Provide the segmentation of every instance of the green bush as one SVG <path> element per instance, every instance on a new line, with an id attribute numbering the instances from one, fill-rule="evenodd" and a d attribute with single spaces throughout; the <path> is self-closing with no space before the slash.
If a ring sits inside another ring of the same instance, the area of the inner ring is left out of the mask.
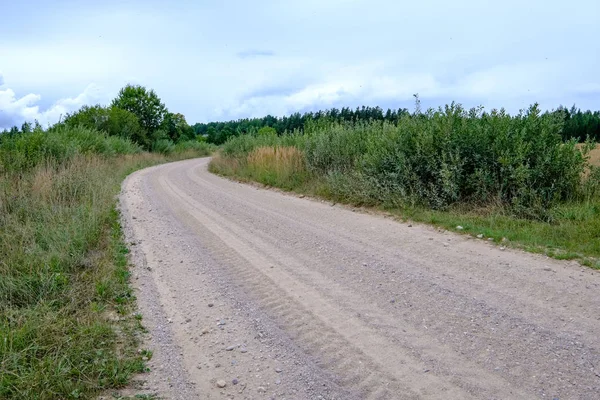
<path id="1" fill-rule="evenodd" d="M 0 135 L 0 172 L 23 172 L 49 160 L 60 164 L 73 159 L 76 155 L 95 154 L 106 156 L 111 156 L 123 154 L 132 154 L 140 152 L 141 148 L 127 139 L 109 136 L 96 130 L 82 127 L 60 126 L 45 132 L 38 128 L 32 132 L 13 135 Z"/>
<path id="2" fill-rule="evenodd" d="M 445 209 L 455 204 L 467 204 L 477 207 L 489 205 L 501 205 L 520 217 L 548 220 L 553 216 L 547 211 L 554 205 L 582 198 L 583 193 L 582 178 L 586 169 L 586 149 L 580 150 L 574 141 L 564 142 L 561 137 L 564 119 L 556 113 L 542 115 L 537 105 L 515 116 L 510 116 L 502 110 L 484 113 L 481 108 L 466 110 L 455 103 L 442 108 L 402 115 L 396 124 L 380 121 L 349 123 L 327 123 L 308 127 L 304 134 L 297 132 L 290 135 L 245 135 L 229 139 L 222 147 L 222 156 L 239 159 L 242 165 L 247 155 L 258 147 L 273 146 L 294 146 L 304 151 L 307 169 L 315 176 L 324 178 L 328 183 L 330 194 L 342 200 L 366 204 L 406 204 L 426 206 L 433 209 Z M 595 191 L 594 180 L 588 180 L 586 192 Z"/>
<path id="3" fill-rule="evenodd" d="M 274 135 L 244 135 L 232 137 L 222 145 L 221 150 L 223 155 L 231 157 L 240 157 L 244 158 L 251 152 L 258 147 L 279 146 L 291 146 L 303 149 L 306 143 L 306 136 L 297 131 L 293 133 L 280 136 Z"/>
<path id="4" fill-rule="evenodd" d="M 175 146 L 173 142 L 169 139 L 159 139 L 155 141 L 154 141 L 152 145 L 152 151 L 157 153 L 164 154 L 168 154 L 172 153 L 175 149 Z"/>
<path id="5" fill-rule="evenodd" d="M 105 133 L 109 136 L 116 136 L 121 138 L 128 139 L 137 144 L 147 148 L 149 140 L 147 136 L 147 132 L 142 127 L 136 115 L 129 111 L 116 107 L 104 107 L 97 105 L 95 106 L 84 106 L 76 112 L 67 115 L 64 121 L 64 125 L 71 128 L 82 127 L 93 130 L 101 131 Z"/>
<path id="6" fill-rule="evenodd" d="M 261 128 L 257 131 L 257 135 L 262 136 L 275 136 L 277 135 L 277 131 L 273 128 L 268 126 L 266 126 Z"/>
<path id="7" fill-rule="evenodd" d="M 201 142 L 193 140 L 187 141 L 182 141 L 178 143 L 174 146 L 174 151 L 179 152 L 189 151 L 192 150 L 198 153 L 199 156 L 205 155 L 209 155 L 215 150 L 216 146 L 212 144 L 205 142 Z"/>

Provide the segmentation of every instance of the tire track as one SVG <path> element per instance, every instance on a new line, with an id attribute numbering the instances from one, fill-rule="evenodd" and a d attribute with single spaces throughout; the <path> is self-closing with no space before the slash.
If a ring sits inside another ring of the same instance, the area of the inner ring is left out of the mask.
<path id="1" fill-rule="evenodd" d="M 221 243 L 213 245 L 222 252 L 221 257 L 230 259 L 237 256 L 242 259 L 232 264 L 242 279 L 250 285 L 250 292 L 256 294 L 260 302 L 277 321 L 300 321 L 305 326 L 311 326 L 312 330 L 294 331 L 289 325 L 283 326 L 300 343 L 306 343 L 309 354 L 323 351 L 323 358 L 335 360 L 336 352 L 326 351 L 326 343 L 335 343 L 338 349 L 348 349 L 343 353 L 338 353 L 338 359 L 350 359 L 353 365 L 367 364 L 377 377 L 362 373 L 351 374 L 341 381 L 342 386 L 353 386 L 362 391 L 369 398 L 379 386 L 392 387 L 387 393 L 388 398 L 471 398 L 467 388 L 462 388 L 440 377 L 423 373 L 429 368 L 406 354 L 366 325 L 359 322 L 345 311 L 325 299 L 312 287 L 305 285 L 284 272 L 284 265 L 295 270 L 302 270 L 305 265 L 290 256 L 281 261 L 270 256 L 278 250 L 256 237 L 250 237 L 239 227 L 207 209 L 172 183 L 169 179 L 167 170 L 157 178 L 157 182 L 162 188 L 165 195 L 184 203 L 188 221 L 197 221 L 220 239 Z M 496 376 L 490 375 L 476 366 L 467 367 L 465 361 L 454 355 L 450 349 L 442 349 L 430 343 L 434 353 L 442 353 L 462 364 L 469 372 L 461 378 L 474 382 L 485 382 L 493 396 L 505 394 L 517 398 L 527 398 L 526 393 L 519 393 Z M 343 301 L 354 305 L 373 318 L 382 321 L 389 320 L 391 316 L 380 314 L 374 306 L 357 306 L 363 302 L 345 293 Z M 311 280 L 322 283 L 318 286 L 330 288 L 337 285 L 318 275 Z M 304 294 L 304 302 L 295 297 L 291 300 L 289 290 L 292 286 Z M 329 342 L 324 341 L 320 334 L 314 335 L 315 330 L 329 334 Z M 336 369 L 339 365 L 335 361 L 324 364 L 329 369 Z M 352 354 L 361 354 L 360 359 L 352 360 Z M 337 373 L 343 376 L 349 372 L 340 369 Z M 275 265 L 275 269 L 266 269 L 265 265 Z M 409 385 L 399 386 L 398 382 L 409 382 Z M 419 333 L 413 332 L 412 336 L 416 341 Z M 393 376 L 387 376 L 382 371 L 392 372 Z M 371 338 L 368 343 L 363 342 L 365 337 Z M 242 265 L 249 265 L 254 268 L 243 268 Z M 398 397 L 399 393 L 406 393 L 402 397 Z M 283 293 L 275 289 L 283 289 Z"/>
<path id="2" fill-rule="evenodd" d="M 247 399 L 260 398 L 266 390 L 272 398 L 316 399 L 327 392 L 339 399 L 530 399 L 534 398 L 593 399 L 600 391 L 600 357 L 598 333 L 600 329 L 600 275 L 572 265 L 510 250 L 502 252 L 488 244 L 418 226 L 411 228 L 391 221 L 226 181 L 206 173 L 206 160 L 194 160 L 157 167 L 137 174 L 145 188 L 144 195 L 160 206 L 157 215 L 145 215 L 136 223 L 168 227 L 167 237 L 158 229 L 142 248 L 156 256 L 147 258 L 157 283 L 168 288 L 160 293 L 167 315 L 177 315 L 171 327 L 188 352 L 196 347 L 202 352 L 185 357 L 188 373 L 198 384 L 199 399 L 226 395 Z M 260 385 L 264 376 L 272 376 L 271 384 L 254 391 L 232 386 L 219 391 L 201 382 L 206 375 L 218 379 L 222 370 Z M 255 329 L 236 318 L 209 335 L 197 335 L 203 324 L 194 324 L 194 318 L 220 321 L 223 315 L 238 315 L 240 310 L 256 320 Z M 301 381 L 277 383 L 286 376 L 264 372 L 263 363 L 272 369 L 283 360 L 287 371 L 302 370 Z M 294 350 L 281 352 L 265 341 L 259 318 L 264 318 L 278 339 Z M 248 356 L 225 350 L 232 341 L 253 347 Z M 328 376 L 332 390 L 319 390 L 314 385 L 317 376 Z M 202 310 L 201 305 L 218 298 L 214 308 Z M 201 371 L 194 368 L 199 359 L 204 363 Z M 194 258 L 203 259 L 202 265 L 194 266 Z M 185 236 L 185 247 L 177 242 Z"/>

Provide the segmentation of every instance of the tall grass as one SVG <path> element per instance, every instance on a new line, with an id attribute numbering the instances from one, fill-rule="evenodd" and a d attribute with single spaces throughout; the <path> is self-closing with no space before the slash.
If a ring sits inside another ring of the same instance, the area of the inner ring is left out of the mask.
<path id="1" fill-rule="evenodd" d="M 307 172 L 303 153 L 295 147 L 288 146 L 276 147 L 263 146 L 254 148 L 245 158 L 226 160 L 219 156 L 216 156 L 211 163 L 210 169 L 221 171 L 224 169 L 228 170 L 227 175 L 235 174 L 240 178 L 256 181 L 271 186 L 279 187 L 290 190 L 296 187 L 306 180 Z"/>
<path id="2" fill-rule="evenodd" d="M 0 398 L 31 399 L 67 399 L 88 398 L 106 389 L 124 386 L 131 375 L 146 368 L 136 347 L 139 323 L 131 314 L 134 297 L 128 284 L 127 251 L 122 240 L 115 200 L 123 178 L 135 169 L 167 161 L 164 155 L 143 153 L 128 141 L 113 137 L 108 138 L 94 131 L 74 128 L 50 132 L 37 131 L 32 133 L 0 138 Z"/>
<path id="3" fill-rule="evenodd" d="M 336 201 L 395 209 L 410 210 L 413 217 L 426 219 L 433 215 L 483 215 L 484 220 L 494 215 L 539 226 L 567 223 L 564 208 L 582 207 L 592 211 L 598 202 L 600 173 L 589 170 L 587 155 L 593 144 L 578 146 L 574 141 L 564 142 L 561 137 L 563 119 L 555 114 L 541 114 L 536 105 L 513 117 L 501 110 L 485 113 L 480 109 L 465 110 L 459 105 L 453 104 L 443 108 L 405 115 L 395 124 L 380 122 L 337 123 L 308 126 L 303 133 L 267 137 L 248 135 L 230 139 L 224 146 L 220 156 L 212 162 L 211 170 L 221 174 L 252 179 L 291 190 L 311 190 Z M 276 159 L 252 173 L 253 152 L 268 154 L 266 147 L 277 149 L 291 146 L 303 154 L 305 171 L 297 170 L 290 178 L 280 171 Z M 587 254 L 597 254 L 594 246 L 583 250 Z M 572 228 L 582 230 L 579 221 Z M 581 249 L 582 246 L 565 246 Z"/>

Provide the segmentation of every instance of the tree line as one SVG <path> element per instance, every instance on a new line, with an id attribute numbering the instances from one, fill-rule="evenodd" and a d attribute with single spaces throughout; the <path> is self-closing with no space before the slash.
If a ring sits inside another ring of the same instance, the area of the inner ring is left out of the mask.
<path id="1" fill-rule="evenodd" d="M 196 123 L 192 127 L 197 135 L 205 136 L 209 143 L 221 144 L 231 137 L 258 132 L 261 128 L 268 127 L 272 128 L 280 135 L 286 132 L 292 132 L 296 130 L 303 130 L 307 124 L 323 122 L 353 122 L 375 120 L 392 122 L 396 123 L 405 115 L 411 114 L 407 108 L 401 108 L 397 110 L 388 109 L 385 113 L 381 107 L 367 107 L 363 106 L 354 110 L 348 107 L 340 109 L 334 108 L 315 112 L 295 113 L 288 116 L 276 117 L 270 115 L 260 118 L 251 118 L 241 119 L 224 122 Z"/>
<path id="2" fill-rule="evenodd" d="M 405 108 L 383 110 L 379 107 L 335 108 L 314 112 L 294 113 L 288 116 L 278 117 L 270 115 L 260 118 L 250 118 L 219 122 L 197 123 L 190 127 L 182 114 L 170 112 L 153 90 L 137 85 L 128 85 L 123 88 L 109 106 L 83 106 L 80 110 L 66 115 L 64 119 L 53 127 L 66 126 L 80 126 L 101 131 L 108 135 L 126 138 L 148 150 L 164 147 L 176 143 L 195 139 L 219 145 L 225 143 L 229 138 L 247 134 L 255 134 L 266 127 L 280 135 L 286 132 L 301 131 L 310 126 L 326 125 L 330 123 L 383 121 L 396 125 L 404 116 L 413 117 L 421 113 L 418 97 L 415 111 L 411 112 Z M 563 121 L 561 135 L 564 140 L 575 138 L 582 143 L 588 138 L 600 142 L 600 111 L 583 111 L 574 106 L 570 108 L 561 106 L 554 110 L 545 113 L 559 114 Z M 42 128 L 37 121 L 33 123 L 25 122 L 20 128 L 15 126 L 0 133 L 11 135 L 30 132 Z"/>
<path id="3" fill-rule="evenodd" d="M 178 143 L 196 139 L 196 134 L 186 121 L 182 114 L 170 112 L 154 91 L 139 85 L 127 85 L 121 89 L 116 97 L 109 106 L 94 105 L 90 106 L 86 105 L 77 111 L 66 115 L 63 119 L 48 129 L 55 130 L 64 127 L 81 127 L 98 131 L 108 135 L 127 139 L 147 150 L 156 150 Z M 24 122 L 20 128 L 15 126 L 0 133 L 10 136 L 44 129 L 36 120 L 34 123 Z"/>
<path id="4" fill-rule="evenodd" d="M 234 120 L 223 122 L 197 123 L 192 126 L 194 133 L 205 138 L 209 143 L 220 144 L 226 142 L 229 138 L 246 134 L 254 134 L 266 127 L 273 129 L 278 135 L 299 130 L 304 130 L 307 125 L 322 124 L 334 122 L 384 121 L 396 125 L 404 116 L 413 116 L 420 113 L 418 98 L 416 110 L 412 113 L 406 108 L 384 110 L 379 107 L 368 107 L 364 106 L 353 109 L 346 107 L 341 109 L 333 108 L 316 112 L 294 113 L 289 116 L 277 117 L 270 115 L 260 118 L 250 118 Z M 556 109 L 545 113 L 560 115 L 564 123 L 561 134 L 564 140 L 575 138 L 582 143 L 588 138 L 600 142 L 600 111 L 582 111 L 574 106 L 570 108 L 561 106 Z"/>

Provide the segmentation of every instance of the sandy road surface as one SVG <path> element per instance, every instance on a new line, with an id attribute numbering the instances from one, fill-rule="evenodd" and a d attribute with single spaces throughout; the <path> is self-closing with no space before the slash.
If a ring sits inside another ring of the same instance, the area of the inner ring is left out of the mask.
<path id="1" fill-rule="evenodd" d="M 562 262 L 511 250 L 502 251 L 489 243 L 421 226 L 412 227 L 378 216 L 362 214 L 322 202 L 290 196 L 225 180 L 206 172 L 207 158 L 149 168 L 131 175 L 124 184 L 121 200 L 127 237 L 132 244 L 134 282 L 144 320 L 152 335 L 147 346 L 155 350 L 144 390 L 175 399 L 600 399 L 600 274 L 571 262 Z"/>

